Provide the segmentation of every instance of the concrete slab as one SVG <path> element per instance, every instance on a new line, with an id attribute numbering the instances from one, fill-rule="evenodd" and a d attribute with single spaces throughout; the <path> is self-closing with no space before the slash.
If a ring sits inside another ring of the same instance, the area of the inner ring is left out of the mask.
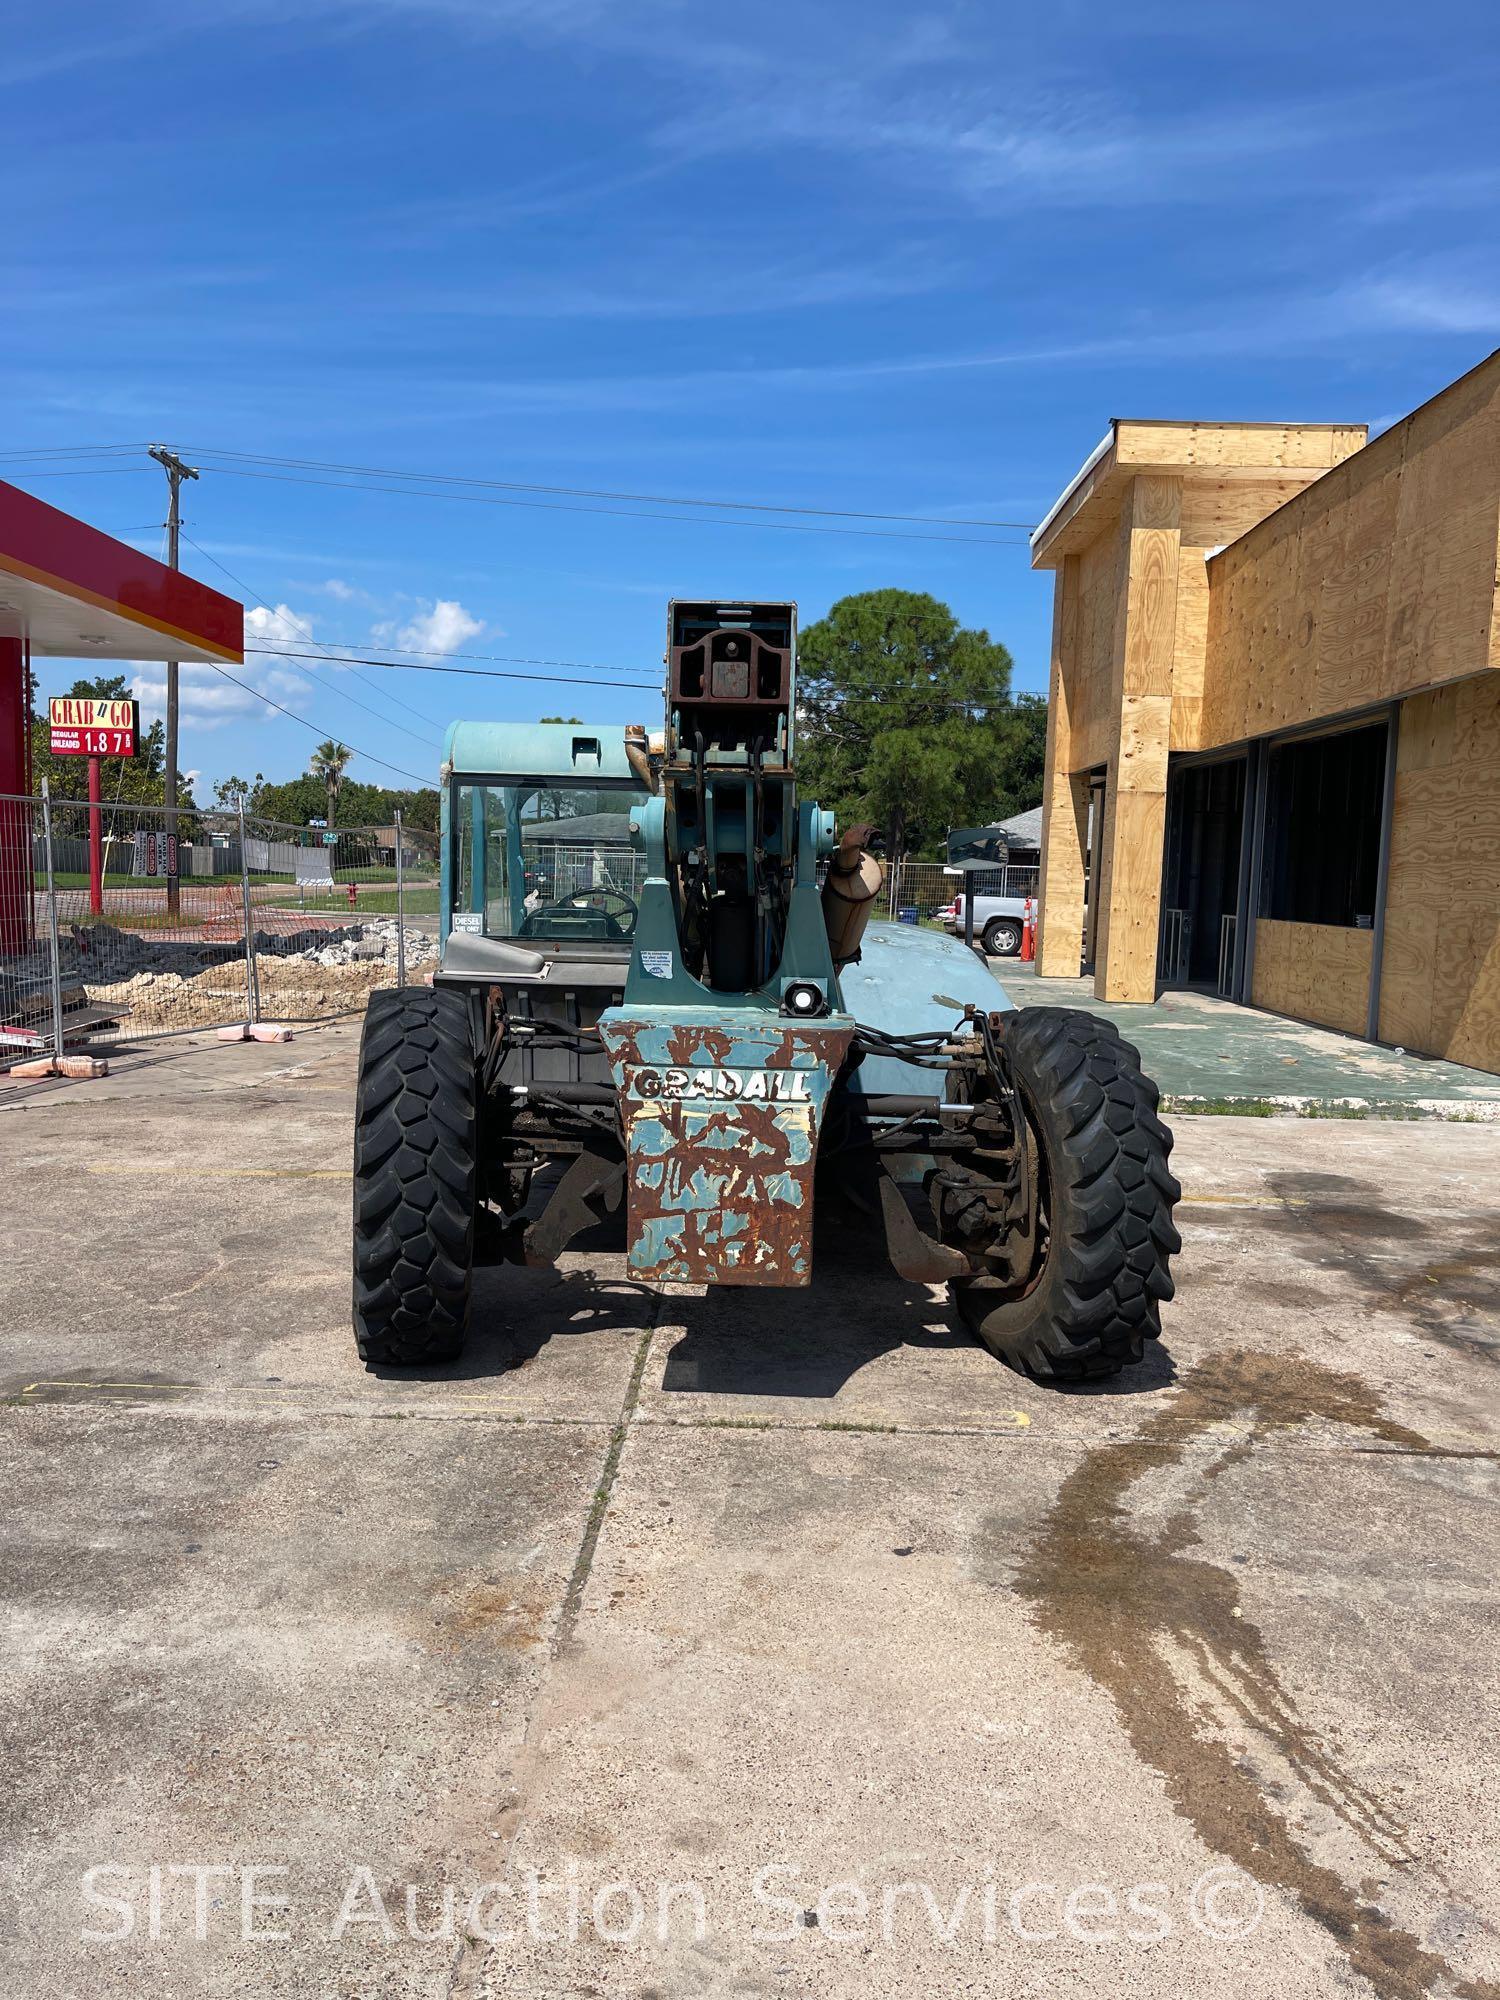
<path id="1" fill-rule="evenodd" d="M 1015 1005 L 1072 1005 L 1106 1016 L 1141 1049 L 1144 1065 L 1172 1104 L 1182 1111 L 1236 1102 L 1289 1111 L 1339 1107 L 1371 1115 L 1424 1116 L 1487 1121 L 1500 1119 L 1500 1077 L 1434 1058 L 1388 1048 L 1193 991 L 1165 991 L 1153 1006 L 1096 1002 L 1091 979 L 1038 979 L 1034 966 L 1007 959 L 989 963 Z"/>
<path id="2" fill-rule="evenodd" d="M 307 1058 L 289 1067 L 275 1048 L 203 1046 L 90 1086 L 92 1112 L 77 1097 L 49 1096 L 0 1119 L 8 1171 L 26 1192 L 34 1255 L 0 1260 L 0 1314 L 14 1329 L 0 1365 L 0 1393 L 57 1401 L 108 1393 L 122 1400 L 193 1401 L 252 1391 L 256 1407 L 427 1416 L 460 1412 L 613 1423 L 652 1304 L 648 1292 L 618 1277 L 623 1260 L 575 1250 L 553 1271 L 488 1268 L 476 1273 L 475 1337 L 460 1366 L 435 1373 L 400 1371 L 372 1378 L 357 1361 L 349 1321 L 350 1106 L 357 1039 L 340 1029 L 306 1036 Z"/>
<path id="3" fill-rule="evenodd" d="M 829 1231 L 818 1240 L 814 1282 L 807 1290 L 779 1293 L 772 1313 L 752 1293 L 669 1286 L 642 1391 L 639 1416 L 646 1421 L 953 1430 L 1081 1439 L 1127 1434 L 1139 1419 L 1136 1399 L 1153 1408 L 1182 1372 L 1232 1338 L 1251 1339 L 1259 1349 L 1357 1371 L 1399 1411 L 1415 1408 L 1452 1444 L 1495 1444 L 1500 1402 L 1473 1396 L 1466 1362 L 1491 1367 L 1500 1359 L 1500 1193 L 1492 1183 L 1500 1135 L 1484 1127 L 1340 1123 L 1334 1148 L 1326 1126 L 1296 1120 L 1277 1125 L 1274 1149 L 1260 1120 L 1181 1118 L 1172 1162 L 1184 1187 L 1177 1297 L 1164 1314 L 1164 1341 L 1118 1383 L 1059 1394 L 1008 1372 L 956 1325 L 942 1290 L 902 1282 L 860 1246 Z"/>
<path id="4" fill-rule="evenodd" d="M 102 1406 L 10 1409 L 0 1430 L 0 1473 L 8 1500 L 0 1574 L 7 1611 L 0 1709 L 11 1754 L 1 1813 L 8 1853 L 0 1987 L 6 1994 L 111 1992 L 299 1995 L 370 1990 L 394 1997 L 440 1993 L 454 1946 L 444 1939 L 391 1954 L 367 1926 L 329 1937 L 349 1881 L 362 1865 L 380 1882 L 470 1877 L 507 1802 L 507 1774 L 540 1678 L 605 1447 L 590 1430 L 337 1421 L 235 1405 L 220 1413 Z M 241 1937 L 245 1870 L 262 1863 L 285 1871 L 252 1879 L 250 1893 L 291 1898 L 290 1911 L 253 1910 L 255 1930 L 290 1929 L 286 1943 Z M 173 1869 L 207 1868 L 200 1942 L 193 1877 Z M 159 1937 L 151 1939 L 151 1867 L 160 1869 Z M 113 1945 L 81 1934 L 118 1932 L 129 1918 L 132 1933 Z"/>
<path id="5" fill-rule="evenodd" d="M 1349 1973 L 1325 1926 L 1346 1924 L 1355 1967 L 1380 1963 L 1382 1991 L 1416 1991 L 1423 1976 L 1459 1978 L 1496 1961 L 1482 1912 L 1500 1883 L 1484 1817 L 1500 1800 L 1493 1772 L 1468 1794 L 1447 1768 L 1453 1735 L 1494 1739 L 1491 1540 L 1500 1524 L 1492 1466 L 1419 1455 L 1372 1457 L 1360 1413 L 1314 1449 L 1294 1448 L 1300 1410 L 1343 1395 L 1332 1377 L 1290 1385 L 1248 1359 L 1252 1394 L 1289 1397 L 1251 1438 L 1214 1432 L 1236 1391 L 1198 1377 L 1198 1429 L 1077 1454 L 1032 1439 L 998 1451 L 990 1440 L 631 1430 L 572 1648 L 549 1681 L 518 1772 L 523 1806 L 511 1863 L 552 1886 L 546 1934 L 473 1947 L 473 1993 L 816 1994 L 1119 1992 L 1345 1994 Z M 1340 1522 L 1379 1518 L 1381 1549 L 1353 1546 Z M 569 1872 L 582 1894 L 577 1938 L 564 1918 Z"/>
<path id="6" fill-rule="evenodd" d="M 347 1325 L 347 1163 L 355 1033 L 341 1026 L 301 1036 L 295 1050 L 211 1044 L 118 1063 L 101 1083 L 0 1095 L 0 1161 L 13 1188 L 0 1306 L 11 1332 L 0 1417 L 3 1720 L 16 1780 L 5 1826 L 17 1907 L 0 1915 L 0 1993 L 392 1996 L 980 1993 L 1495 1995 L 1496 1603 L 1500 1132 L 1489 1126 L 1189 1118 L 1178 1122 L 1185 1247 L 1164 1342 L 1150 1365 L 1110 1387 L 1057 1396 L 1006 1373 L 952 1327 L 939 1294 L 905 1286 L 834 1234 L 807 1294 L 648 1293 L 626 1281 L 617 1244 L 589 1242 L 558 1273 L 482 1272 L 474 1349 L 457 1372 L 385 1380 L 356 1367 Z M 205 1867 L 205 1941 L 194 1939 L 193 1877 L 164 1875 L 159 1938 L 150 1939 L 150 1866 Z M 246 1866 L 284 1867 L 249 1891 L 288 1898 L 241 1933 Z"/>

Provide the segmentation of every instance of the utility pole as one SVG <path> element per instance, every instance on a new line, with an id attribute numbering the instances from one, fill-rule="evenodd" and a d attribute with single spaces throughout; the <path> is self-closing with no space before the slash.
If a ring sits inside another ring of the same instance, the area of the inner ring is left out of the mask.
<path id="1" fill-rule="evenodd" d="M 177 835 L 179 662 L 171 661 L 166 664 L 165 803 L 168 809 L 166 832 L 167 854 L 167 912 L 177 916 L 180 908 L 180 884 L 178 872 L 179 843 Z M 162 446 L 151 446 L 148 454 L 164 468 L 169 481 L 168 564 L 174 571 L 180 567 L 179 556 L 180 517 L 179 490 L 183 479 L 198 479 L 198 470 L 185 464 L 179 456 Z"/>

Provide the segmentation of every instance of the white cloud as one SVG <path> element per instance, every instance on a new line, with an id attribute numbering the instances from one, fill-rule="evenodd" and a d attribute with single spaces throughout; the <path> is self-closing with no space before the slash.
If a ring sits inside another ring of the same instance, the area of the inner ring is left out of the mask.
<path id="1" fill-rule="evenodd" d="M 484 621 L 473 618 L 457 600 L 438 599 L 425 611 L 400 628 L 396 635 L 395 644 L 398 650 L 436 654 L 450 654 L 485 630 Z"/>
<path id="2" fill-rule="evenodd" d="M 1371 279 L 1354 288 L 1349 298 L 1353 315 L 1365 310 L 1376 323 L 1392 328 L 1492 337 L 1500 327 L 1500 289 L 1465 275 L 1431 274 L 1394 274 Z"/>
<path id="3" fill-rule="evenodd" d="M 312 622 L 306 615 L 295 613 L 284 602 L 272 608 L 259 605 L 246 608 L 245 614 L 245 634 L 247 646 L 253 641 L 263 645 L 287 647 L 305 647 L 313 638 Z"/>
<path id="4" fill-rule="evenodd" d="M 331 577 L 324 581 L 321 587 L 326 594 L 339 601 L 349 601 L 361 594 L 341 578 Z"/>
<path id="5" fill-rule="evenodd" d="M 250 655 L 244 663 L 221 672 L 207 663 L 183 663 L 179 670 L 179 722 L 182 732 L 204 732 L 273 715 L 253 690 L 292 709 L 312 692 L 309 683 L 291 667 Z M 147 723 L 165 715 L 166 697 L 165 667 L 159 662 L 133 662 L 132 690 Z"/>

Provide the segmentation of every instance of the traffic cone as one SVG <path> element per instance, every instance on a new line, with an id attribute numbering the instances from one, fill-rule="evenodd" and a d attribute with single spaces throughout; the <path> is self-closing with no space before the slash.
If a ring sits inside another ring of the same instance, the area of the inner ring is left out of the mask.
<path id="1" fill-rule="evenodd" d="M 1019 956 L 1020 962 L 1033 962 L 1035 958 L 1035 926 L 1032 899 L 1028 896 L 1024 903 L 1022 934 Z"/>

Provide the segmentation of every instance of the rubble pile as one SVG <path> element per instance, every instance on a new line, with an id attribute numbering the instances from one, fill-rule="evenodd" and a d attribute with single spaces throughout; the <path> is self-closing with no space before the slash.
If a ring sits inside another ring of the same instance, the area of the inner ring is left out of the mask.
<path id="1" fill-rule="evenodd" d="M 66 928 L 58 944 L 64 992 L 85 992 L 91 1005 L 119 1010 L 122 1020 L 142 1031 L 213 1024 L 232 1018 L 244 999 L 244 936 L 205 940 L 191 935 L 122 929 L 106 922 Z M 263 1013 L 309 1019 L 358 1007 L 373 988 L 394 983 L 400 926 L 392 918 L 365 920 L 336 928 L 310 927 L 275 933 L 258 929 L 252 935 Z M 51 986 L 51 949 L 44 940 L 35 950 L 0 961 L 0 1012 L 20 995 Z M 437 935 L 406 926 L 407 978 L 417 981 L 438 962 Z"/>

